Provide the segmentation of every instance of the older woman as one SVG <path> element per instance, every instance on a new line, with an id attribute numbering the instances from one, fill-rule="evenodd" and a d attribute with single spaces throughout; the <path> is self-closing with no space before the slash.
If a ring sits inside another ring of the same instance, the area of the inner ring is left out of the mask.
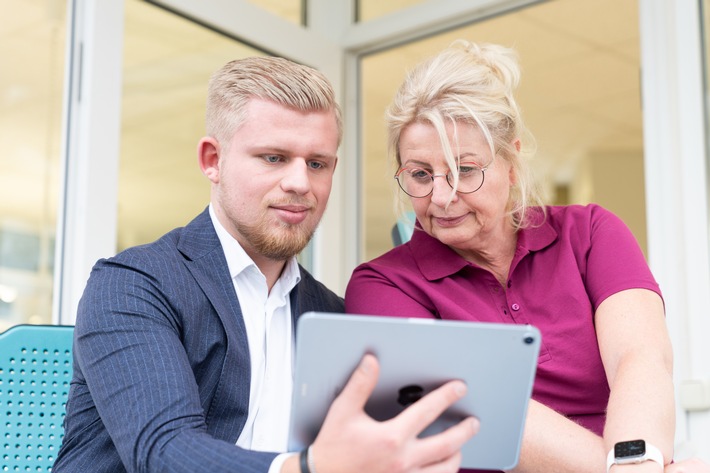
<path id="1" fill-rule="evenodd" d="M 418 65 L 402 84 L 387 114 L 389 144 L 398 168 L 395 177 L 412 206 L 418 220 L 411 241 L 356 269 L 346 291 L 346 311 L 353 313 L 536 325 L 544 336 L 519 466 L 515 472 L 626 473 L 653 473 L 709 470 L 697 461 L 673 464 L 674 408 L 672 377 L 672 352 L 666 327 L 661 293 L 632 234 L 620 219 L 599 206 L 544 206 L 538 198 L 524 159 L 527 135 L 513 94 L 520 77 L 515 52 L 504 47 L 459 41 L 436 56 Z M 645 461 L 628 465 L 614 453 L 614 446 L 645 447 Z"/>

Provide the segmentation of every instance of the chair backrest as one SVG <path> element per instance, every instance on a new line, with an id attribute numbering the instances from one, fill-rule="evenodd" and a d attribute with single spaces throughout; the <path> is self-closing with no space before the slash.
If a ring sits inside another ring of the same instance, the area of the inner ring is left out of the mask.
<path id="1" fill-rule="evenodd" d="M 414 223 L 416 219 L 415 213 L 412 211 L 408 211 L 399 218 L 393 226 L 391 232 L 392 241 L 395 246 L 408 242 L 412 235 L 414 230 Z"/>
<path id="2" fill-rule="evenodd" d="M 72 349 L 73 326 L 17 325 L 0 334 L 0 409 L 3 435 L 0 441 L 0 472 L 8 471 L 13 472 L 18 471 L 47 472 L 51 470 L 63 436 L 63 421 L 72 372 Z"/>

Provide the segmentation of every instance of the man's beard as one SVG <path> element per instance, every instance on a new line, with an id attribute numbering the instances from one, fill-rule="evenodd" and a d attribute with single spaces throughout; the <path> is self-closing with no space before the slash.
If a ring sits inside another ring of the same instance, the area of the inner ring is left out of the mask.
<path id="1" fill-rule="evenodd" d="M 261 255 L 267 258 L 280 261 L 287 260 L 301 252 L 310 241 L 315 231 L 315 226 L 309 228 L 305 221 L 297 225 L 291 225 L 280 222 L 277 228 L 271 228 L 268 219 L 264 218 L 251 225 L 241 222 L 234 222 L 237 230 L 247 243 Z"/>

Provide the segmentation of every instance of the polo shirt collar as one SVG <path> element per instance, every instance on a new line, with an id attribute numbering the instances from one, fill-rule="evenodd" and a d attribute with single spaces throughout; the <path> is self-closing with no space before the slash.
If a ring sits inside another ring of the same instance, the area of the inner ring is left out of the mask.
<path id="1" fill-rule="evenodd" d="M 469 266 L 479 267 L 473 263 L 468 262 L 453 250 L 421 229 L 420 222 L 416 222 L 412 238 L 408 244 L 418 267 L 425 278 L 430 281 L 441 279 L 452 275 Z M 541 250 L 550 245 L 558 238 L 558 233 L 549 222 L 548 218 L 543 223 L 524 228 L 519 231 L 515 255 L 511 264 L 511 272 L 524 257 L 529 253 Z M 536 214 L 532 216 L 537 222 L 542 215 L 539 209 L 529 209 Z"/>

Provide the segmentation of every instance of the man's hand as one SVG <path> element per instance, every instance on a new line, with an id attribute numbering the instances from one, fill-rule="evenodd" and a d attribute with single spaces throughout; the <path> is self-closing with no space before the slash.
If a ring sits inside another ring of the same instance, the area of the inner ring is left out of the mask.
<path id="1" fill-rule="evenodd" d="M 467 419 L 441 433 L 420 439 L 416 437 L 449 407 L 465 395 L 466 387 L 462 381 L 451 381 L 416 402 L 395 418 L 384 422 L 378 422 L 367 415 L 364 410 L 365 405 L 376 385 L 379 372 L 379 364 L 374 356 L 366 355 L 340 394 L 332 404 L 324 423 L 311 449 L 316 473 L 347 473 L 351 472 L 386 473 L 421 472 L 434 473 L 457 472 L 461 461 L 460 447 L 478 432 L 479 422 L 474 418 Z"/>

